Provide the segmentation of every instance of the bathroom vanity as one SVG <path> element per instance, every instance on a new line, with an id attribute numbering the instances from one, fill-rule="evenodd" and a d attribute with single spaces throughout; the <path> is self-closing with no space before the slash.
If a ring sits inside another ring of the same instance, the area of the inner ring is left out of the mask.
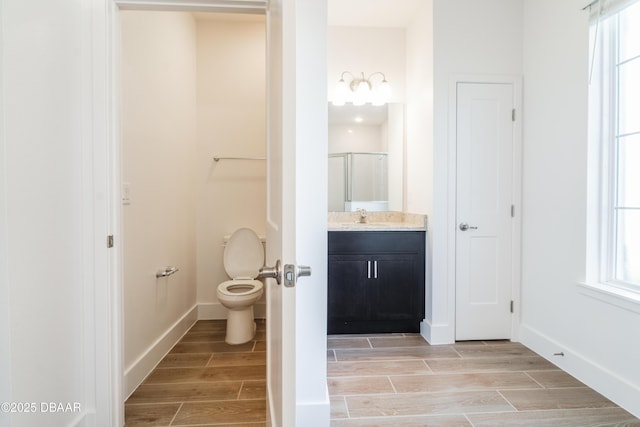
<path id="1" fill-rule="evenodd" d="M 381 218 L 379 213 L 372 213 L 363 223 L 357 218 L 352 220 L 353 216 L 346 216 L 347 220 L 338 221 L 330 216 L 328 242 L 328 334 L 359 333 L 419 332 L 421 322 L 424 318 L 425 294 L 425 253 L 426 225 L 422 215 L 415 221 L 399 220 L 388 216 Z"/>

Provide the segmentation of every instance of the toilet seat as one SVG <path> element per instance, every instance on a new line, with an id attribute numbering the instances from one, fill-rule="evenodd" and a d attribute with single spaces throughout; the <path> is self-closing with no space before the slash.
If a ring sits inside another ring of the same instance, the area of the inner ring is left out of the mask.
<path id="1" fill-rule="evenodd" d="M 242 297 L 251 295 L 255 293 L 262 292 L 263 284 L 261 281 L 250 279 L 235 279 L 233 280 L 225 281 L 218 286 L 218 291 L 222 294 L 229 297 Z"/>
<path id="2" fill-rule="evenodd" d="M 230 238 L 224 249 L 223 258 L 223 262 L 225 270 L 230 278 L 235 279 L 253 279 L 257 277 L 259 273 L 259 269 L 264 266 L 264 249 L 262 243 L 259 238 L 253 230 L 249 228 L 240 228 L 233 233 Z"/>

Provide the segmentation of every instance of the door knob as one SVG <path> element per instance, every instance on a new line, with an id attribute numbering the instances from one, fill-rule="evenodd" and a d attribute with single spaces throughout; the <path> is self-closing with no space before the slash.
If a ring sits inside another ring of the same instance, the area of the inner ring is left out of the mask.
<path id="1" fill-rule="evenodd" d="M 292 264 L 286 264 L 284 267 L 284 283 L 285 287 L 291 287 L 295 286 L 296 280 L 297 278 L 307 276 L 311 276 L 311 267 L 307 266 L 296 266 Z"/>
<path id="2" fill-rule="evenodd" d="M 277 260 L 275 266 L 271 267 L 263 266 L 259 271 L 258 276 L 261 278 L 271 278 L 275 279 L 278 285 L 281 283 L 282 270 L 280 260 Z"/>
<path id="3" fill-rule="evenodd" d="M 300 277 L 306 277 L 311 276 L 311 274 L 312 270 L 310 266 L 298 266 L 297 269 L 297 276 Z"/>
<path id="4" fill-rule="evenodd" d="M 470 226 L 466 223 L 462 222 L 464 223 L 460 223 L 459 228 L 461 231 L 465 231 L 469 229 L 475 230 L 479 228 L 476 226 Z"/>

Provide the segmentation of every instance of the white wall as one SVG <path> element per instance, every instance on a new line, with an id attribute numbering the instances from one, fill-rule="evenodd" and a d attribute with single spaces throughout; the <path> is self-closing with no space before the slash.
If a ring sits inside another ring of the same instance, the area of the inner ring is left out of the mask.
<path id="1" fill-rule="evenodd" d="M 433 7 L 433 0 L 425 0 L 419 9 L 415 11 L 414 20 L 406 30 L 406 82 L 407 86 L 405 116 L 405 140 L 403 188 L 404 211 L 428 215 L 425 269 L 425 320 L 431 319 L 432 307 L 432 239 L 434 192 L 434 139 L 433 128 L 434 94 Z"/>
<path id="2" fill-rule="evenodd" d="M 130 184 L 130 204 L 123 206 L 124 329 L 125 373 L 125 391 L 129 394 L 195 320 L 196 288 L 195 221 L 196 99 L 196 26 L 192 15 L 187 13 L 121 11 L 122 65 L 122 181 Z M 156 271 L 175 265 L 180 271 L 169 277 L 156 279 Z"/>
<path id="3" fill-rule="evenodd" d="M 425 0 L 419 10 L 415 10 L 414 21 L 406 30 L 406 85 L 408 89 L 406 93 L 405 124 L 406 142 L 405 165 L 405 210 L 408 212 L 426 214 L 431 217 L 433 210 L 433 169 L 434 165 L 433 142 L 433 0 Z"/>
<path id="4" fill-rule="evenodd" d="M 249 227 L 263 237 L 265 233 L 266 203 L 266 161 L 221 160 L 218 164 L 212 160 L 214 156 L 247 157 L 264 157 L 266 152 L 266 85 L 265 16 L 248 16 L 242 21 L 227 21 L 220 17 L 200 18 L 197 23 L 197 134 L 197 160 L 195 164 L 197 200 L 197 270 L 199 318 L 226 318 L 226 309 L 217 302 L 216 287 L 228 278 L 223 266 L 223 237 L 242 227 Z M 264 296 L 255 308 L 256 317 L 265 317 Z"/>
<path id="5" fill-rule="evenodd" d="M 11 350 L 10 307 L 8 275 L 8 243 L 3 237 L 0 241 L 0 342 L 4 343 L 0 348 L 0 378 L 6 379 L 0 382 L 0 402 L 8 402 L 12 401 L 11 366 Z M 0 172 L 0 235 L 6 236 L 8 231 L 7 224 L 7 178 L 5 172 Z M 0 129 L 5 129 L 5 114 L 4 79 L 5 74 L 4 67 L 4 55 L 0 53 Z M 5 133 L 0 131 L 0 171 L 6 171 L 7 161 L 5 151 L 6 146 Z M 9 426 L 10 414 L 3 411 L 0 415 L 0 424 Z M 0 2 L 0 27 L 4 28 L 3 2 Z M 4 33 L 0 31 L 0 52 L 5 52 L 4 39 Z"/>
<path id="6" fill-rule="evenodd" d="M 282 330 L 295 331 L 295 368 L 284 360 L 283 369 L 295 369 L 295 426 L 329 426 L 330 406 L 326 377 L 327 357 L 326 339 L 327 289 L 327 185 L 328 181 L 326 161 L 328 155 L 327 148 L 328 110 L 324 101 L 327 90 L 321 82 L 327 79 L 327 59 L 322 53 L 327 51 L 327 4 L 314 0 L 296 0 L 294 11 L 290 9 L 294 2 L 288 1 L 283 2 L 284 7 L 288 5 L 290 14 L 285 14 L 283 28 L 293 30 L 290 19 L 295 16 L 296 37 L 295 48 L 285 38 L 282 68 L 285 76 L 290 72 L 309 77 L 315 84 L 297 80 L 294 91 L 291 84 L 283 84 L 283 139 L 282 146 L 287 152 L 283 154 L 284 160 L 295 158 L 296 170 L 296 183 L 283 185 L 285 196 L 291 199 L 284 201 L 282 210 L 283 220 L 295 220 L 295 231 L 292 223 L 282 227 L 283 261 L 292 260 L 299 264 L 310 265 L 313 271 L 311 277 L 302 277 L 295 289 L 295 324 L 283 326 Z M 292 292 L 270 292 L 270 298 L 291 298 Z M 271 348 L 278 346 L 278 337 L 273 335 L 273 329 L 269 333 Z M 291 150 L 294 135 L 298 147 L 301 140 L 304 149 Z M 278 307 L 278 302 L 271 302 L 271 308 Z M 292 215 L 291 208 L 294 204 L 296 213 Z M 292 176 L 284 172 L 283 177 Z M 283 425 L 294 425 L 286 421 Z M 281 66 L 277 65 L 272 68 L 276 70 Z M 280 315 L 273 314 L 274 319 Z"/>
<path id="7" fill-rule="evenodd" d="M 453 225 L 449 221 L 453 212 L 448 203 L 449 194 L 455 190 L 451 185 L 449 165 L 450 145 L 449 125 L 454 118 L 450 116 L 450 82 L 454 75 L 513 75 L 518 76 L 522 74 L 522 0 L 434 0 L 433 20 L 434 26 L 434 115 L 434 125 L 433 158 L 435 159 L 433 181 L 433 214 L 429 220 L 433 249 L 433 262 L 432 287 L 426 292 L 431 304 L 427 306 L 425 323 L 423 333 L 431 343 L 453 342 L 455 314 L 454 307 L 455 284 L 450 273 L 452 258 L 449 253 L 452 243 L 449 239 L 449 231 Z"/>
<path id="8" fill-rule="evenodd" d="M 85 358 L 85 329 L 92 326 L 85 321 L 85 299 L 91 292 L 91 278 L 85 275 L 84 255 L 94 249 L 86 244 L 91 235 L 91 228 L 86 228 L 86 206 L 93 202 L 83 198 L 88 181 L 83 169 L 84 153 L 91 151 L 90 120 L 84 112 L 92 110 L 83 72 L 90 64 L 83 26 L 88 16 L 72 2 L 3 0 L 0 4 L 2 19 L 1 25 L 2 87 L 0 154 L 0 282 L 0 337 L 3 349 L 0 353 L 1 400 L 13 402 L 37 402 L 39 414 L 2 414 L 0 424 L 13 426 L 56 425 L 71 425 L 82 418 L 90 408 L 85 396 L 93 392 L 84 388 L 90 380 L 87 368 L 95 361 Z M 40 413 L 40 402 L 80 402 L 82 413 Z"/>
<path id="9" fill-rule="evenodd" d="M 587 296 L 578 284 L 585 280 L 586 260 L 587 117 L 588 35 L 587 12 L 580 11 L 585 1 L 524 0 L 524 86 L 525 98 L 523 212 L 522 316 L 521 341 L 636 415 L 640 417 L 640 343 L 632 336 L 640 327 L 640 305 L 630 310 Z M 565 357 L 553 357 L 556 352 L 564 352 Z"/>

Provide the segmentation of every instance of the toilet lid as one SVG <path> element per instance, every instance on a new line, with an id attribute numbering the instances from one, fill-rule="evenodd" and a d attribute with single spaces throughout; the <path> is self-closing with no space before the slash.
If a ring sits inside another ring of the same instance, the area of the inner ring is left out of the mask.
<path id="1" fill-rule="evenodd" d="M 224 249 L 223 260 L 225 270 L 229 276 L 234 279 L 252 279 L 257 277 L 259 270 L 264 264 L 264 251 L 262 243 L 259 238 L 253 230 L 248 228 L 242 228 L 235 231 L 231 236 Z"/>

